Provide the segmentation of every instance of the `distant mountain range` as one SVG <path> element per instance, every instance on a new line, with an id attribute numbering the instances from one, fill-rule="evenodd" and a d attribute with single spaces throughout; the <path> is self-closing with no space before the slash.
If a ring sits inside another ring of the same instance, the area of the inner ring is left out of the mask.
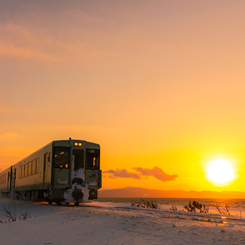
<path id="1" fill-rule="evenodd" d="M 245 199 L 245 192 L 227 191 L 223 191 L 219 192 L 215 191 L 195 191 L 173 190 L 161 190 L 151 189 L 141 188 L 131 187 L 127 187 L 125 188 L 115 189 L 111 189 L 99 190 L 99 194 L 98 195 L 100 198 L 105 197 L 119 197 L 123 198 L 130 197 L 145 198 L 149 197 L 150 198 L 226 198 L 241 199 Z"/>

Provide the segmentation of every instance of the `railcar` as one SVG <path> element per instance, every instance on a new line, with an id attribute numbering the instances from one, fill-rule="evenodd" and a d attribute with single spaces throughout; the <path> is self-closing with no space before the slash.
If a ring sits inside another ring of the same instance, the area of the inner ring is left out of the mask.
<path id="1" fill-rule="evenodd" d="M 87 202 L 90 200 L 97 199 L 97 191 L 102 185 L 102 173 L 100 169 L 100 145 L 82 140 L 74 140 L 70 138 L 69 140 L 65 140 L 53 141 L 7 169 L 0 173 L 0 193 L 7 195 L 16 195 L 22 199 L 45 200 L 51 204 L 55 201 L 58 205 L 62 202 L 79 204 L 81 202 Z"/>

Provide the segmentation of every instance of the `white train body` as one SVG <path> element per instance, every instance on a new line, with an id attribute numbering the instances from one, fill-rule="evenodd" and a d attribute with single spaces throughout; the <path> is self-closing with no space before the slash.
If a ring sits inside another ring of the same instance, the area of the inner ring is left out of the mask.
<path id="1" fill-rule="evenodd" d="M 101 186 L 100 153 L 100 146 L 97 144 L 80 140 L 70 140 L 54 141 L 45 146 L 4 171 L 0 173 L 0 192 L 4 194 L 15 193 L 23 198 L 47 200 L 51 203 L 54 202 L 59 203 L 64 202 L 68 203 L 72 202 L 76 203 L 83 202 L 97 198 L 97 191 Z"/>

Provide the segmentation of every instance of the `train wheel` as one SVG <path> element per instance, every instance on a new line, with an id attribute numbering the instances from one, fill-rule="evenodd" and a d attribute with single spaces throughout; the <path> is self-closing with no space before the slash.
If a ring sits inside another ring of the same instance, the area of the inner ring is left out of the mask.
<path id="1" fill-rule="evenodd" d="M 53 201 L 52 203 L 52 200 L 48 200 L 49 205 L 52 205 Z"/>
<path id="2" fill-rule="evenodd" d="M 56 202 L 56 203 L 59 207 L 61 204 L 61 202 Z"/>
<path id="3" fill-rule="evenodd" d="M 79 202 L 78 201 L 74 203 L 76 205 L 74 206 L 79 206 Z"/>

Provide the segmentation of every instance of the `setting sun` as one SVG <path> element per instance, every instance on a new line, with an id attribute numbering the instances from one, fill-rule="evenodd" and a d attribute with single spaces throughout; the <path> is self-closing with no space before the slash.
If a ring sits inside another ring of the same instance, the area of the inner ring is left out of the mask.
<path id="1" fill-rule="evenodd" d="M 207 178 L 211 181 L 217 184 L 226 184 L 233 180 L 235 176 L 234 169 L 231 162 L 229 160 L 223 159 L 216 159 L 209 162 L 206 170 L 207 174 Z"/>

